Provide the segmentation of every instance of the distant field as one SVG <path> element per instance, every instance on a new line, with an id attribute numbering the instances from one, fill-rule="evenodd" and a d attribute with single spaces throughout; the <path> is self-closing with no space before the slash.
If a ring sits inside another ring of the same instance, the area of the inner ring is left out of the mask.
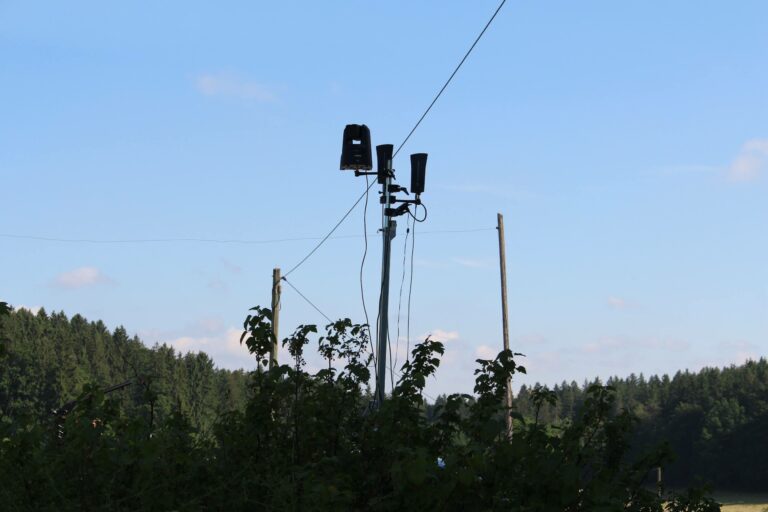
<path id="1" fill-rule="evenodd" d="M 724 505 L 722 508 L 723 512 L 761 512 L 768 511 L 768 495 L 764 494 L 746 494 L 724 493 L 715 493 L 715 499 Z"/>

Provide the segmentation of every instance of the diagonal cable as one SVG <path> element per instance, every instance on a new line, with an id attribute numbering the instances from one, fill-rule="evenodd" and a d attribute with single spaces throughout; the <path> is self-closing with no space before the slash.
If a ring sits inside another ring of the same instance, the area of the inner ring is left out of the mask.
<path id="1" fill-rule="evenodd" d="M 284 275 L 281 280 L 286 282 L 294 291 L 310 305 L 321 315 L 329 321 L 327 322 L 333 323 L 333 320 L 324 313 L 311 301 L 300 291 L 289 281 L 288 281 Z"/>
<path id="2" fill-rule="evenodd" d="M 364 192 L 347 211 L 336 224 L 320 241 L 306 256 L 289 270 L 285 274 L 286 277 L 298 268 L 322 246 L 351 213 L 355 208 L 367 195 L 369 190 L 377 181 L 374 179 Z"/>
<path id="3" fill-rule="evenodd" d="M 466 53 L 430 104 L 409 133 L 393 154 L 393 158 L 397 155 L 402 148 L 407 142 L 418 127 L 430 111 L 452 80 L 489 27 L 503 6 L 506 2 L 506 0 L 502 0 L 497 8 L 482 30 Z"/>

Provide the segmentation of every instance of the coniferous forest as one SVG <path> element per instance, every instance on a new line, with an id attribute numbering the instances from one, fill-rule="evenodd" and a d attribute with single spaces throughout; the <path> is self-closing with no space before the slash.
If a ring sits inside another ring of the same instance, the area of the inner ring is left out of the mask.
<path id="1" fill-rule="evenodd" d="M 315 326 L 301 326 L 282 343 L 293 356 L 290 363 L 267 370 L 271 311 L 256 307 L 245 321 L 243 341 L 264 370 L 249 373 L 217 369 L 206 354 L 179 354 L 165 344 L 149 348 L 121 327 L 110 332 L 103 323 L 57 313 L 13 311 L 6 307 L 0 322 L 0 477 L 4 483 L 0 495 L 7 510 L 202 510 L 206 509 L 307 510 L 662 510 L 650 473 L 660 465 L 670 490 L 694 486 L 689 492 L 663 494 L 669 511 L 719 509 L 696 485 L 709 482 L 721 489 L 762 490 L 768 488 L 768 372 L 766 359 L 736 367 L 657 377 L 634 376 L 553 387 L 522 387 L 514 402 L 515 432 L 510 441 L 505 434 L 501 401 L 508 376 L 526 372 L 518 355 L 504 350 L 495 360 L 479 360 L 474 395 L 441 396 L 431 405 L 421 398 L 426 379 L 436 374 L 443 348 L 438 339 L 417 344 L 390 398 L 379 411 L 370 411 L 367 387 L 371 365 L 365 328 L 342 319 L 319 333 Z M 305 371 L 304 353 L 315 345 L 329 367 L 312 376 Z M 130 381 L 129 385 L 106 395 L 104 388 Z M 62 415 L 60 407 L 67 402 L 78 404 Z"/>
<path id="2" fill-rule="evenodd" d="M 64 313 L 49 313 L 42 309 L 35 315 L 22 309 L 6 317 L 4 331 L 6 353 L 0 378 L 0 418 L 6 419 L 22 413 L 32 414 L 41 421 L 52 421 L 52 411 L 79 396 L 85 386 L 91 384 L 103 388 L 127 382 L 132 384 L 114 392 L 127 414 L 149 414 L 144 405 L 150 397 L 154 419 L 161 422 L 174 411 L 182 412 L 195 429 L 209 429 L 217 417 L 226 411 L 244 408 L 247 391 L 247 374 L 243 371 L 232 371 L 215 368 L 213 361 L 204 353 L 180 353 L 165 344 L 148 348 L 136 337 L 129 337 L 124 327 L 118 327 L 111 332 L 101 321 L 90 322 L 78 314 L 69 319 Z"/>
<path id="3" fill-rule="evenodd" d="M 632 440 L 637 450 L 668 441 L 676 458 L 664 470 L 664 479 L 671 484 L 683 486 L 698 480 L 706 481 L 721 489 L 764 491 L 768 488 L 768 360 L 762 358 L 742 365 L 723 368 L 705 368 L 698 372 L 679 371 L 673 376 L 657 376 L 631 375 L 625 378 L 611 377 L 604 384 L 615 389 L 616 397 L 614 407 L 617 411 L 626 408 L 639 420 Z M 589 385 L 601 383 L 596 380 L 582 384 L 562 382 L 551 390 L 556 400 L 553 404 L 546 404 L 540 411 L 540 420 L 553 425 L 574 419 L 583 405 Z M 522 386 L 516 401 L 517 409 L 527 417 L 535 413 L 530 397 L 535 388 Z"/>

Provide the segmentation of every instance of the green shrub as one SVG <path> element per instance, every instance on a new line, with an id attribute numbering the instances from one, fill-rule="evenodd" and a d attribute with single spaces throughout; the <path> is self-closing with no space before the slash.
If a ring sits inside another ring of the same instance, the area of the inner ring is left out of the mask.
<path id="1" fill-rule="evenodd" d="M 179 411 L 157 426 L 138 416 L 126 417 L 116 401 L 108 400 L 94 387 L 84 389 L 81 400 L 64 423 L 64 438 L 58 439 L 54 427 L 19 418 L 2 427 L 0 450 L 0 499 L 4 510 L 255 510 L 283 511 L 360 510 L 384 511 L 433 510 L 481 511 L 492 510 L 535 511 L 662 511 L 662 499 L 643 485 L 649 471 L 670 458 L 665 448 L 629 460 L 628 439 L 636 419 L 627 411 L 614 413 L 614 391 L 608 386 L 592 386 L 577 419 L 554 429 L 506 410 L 502 406 L 507 379 L 526 370 L 515 361 L 516 354 L 503 350 L 494 360 L 478 360 L 474 395 L 450 395 L 428 421 L 423 396 L 426 379 L 436 374 L 444 348 L 439 341 L 428 339 L 414 348 L 389 398 L 378 408 L 371 407 L 367 387 L 373 368 L 366 328 L 347 319 L 329 324 L 321 336 L 314 325 L 303 325 L 282 342 L 291 355 L 290 363 L 267 369 L 271 344 L 271 310 L 256 307 L 245 321 L 242 340 L 260 363 L 252 378 L 251 398 L 245 410 L 222 414 L 210 434 L 197 433 Z M 720 508 L 702 494 L 694 492 L 672 499 L 670 511 L 708 511 Z M 307 372 L 304 353 L 313 342 L 328 365 L 313 375 Z M 554 399 L 545 389 L 538 389 L 533 399 L 537 409 Z M 515 415 L 514 435 L 510 438 L 504 422 L 506 413 Z"/>

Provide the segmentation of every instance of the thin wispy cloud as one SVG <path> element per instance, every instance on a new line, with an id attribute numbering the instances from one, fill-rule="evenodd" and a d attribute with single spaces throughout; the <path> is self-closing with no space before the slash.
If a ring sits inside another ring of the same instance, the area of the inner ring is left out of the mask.
<path id="1" fill-rule="evenodd" d="M 226 269 L 233 274 L 238 274 L 242 273 L 242 267 L 224 258 L 222 258 L 221 262 Z"/>
<path id="2" fill-rule="evenodd" d="M 747 182 L 757 180 L 768 168 L 768 139 L 753 139 L 745 143 L 742 147 L 739 153 L 730 165 L 728 169 L 728 176 L 732 181 L 739 182 Z"/>
<path id="3" fill-rule="evenodd" d="M 223 280 L 219 278 L 214 278 L 209 280 L 207 284 L 207 288 L 214 291 L 225 292 L 229 290 L 227 283 Z"/>
<path id="4" fill-rule="evenodd" d="M 492 260 L 457 257 L 454 257 L 449 260 L 437 260 L 416 258 L 414 261 L 414 265 L 418 267 L 437 269 L 448 269 L 455 268 L 457 265 L 466 268 L 486 268 L 492 266 L 493 264 Z"/>
<path id="5" fill-rule="evenodd" d="M 658 168 L 656 172 L 673 175 L 674 174 L 709 174 L 722 172 L 723 168 L 721 166 L 694 164 L 682 164 L 680 165 L 671 165 Z"/>
<path id="6" fill-rule="evenodd" d="M 616 296 L 610 296 L 607 300 L 607 304 L 611 309 L 620 310 L 624 310 L 629 307 L 629 303 L 623 298 Z"/>
<path id="7" fill-rule="evenodd" d="M 457 258 L 453 258 L 453 262 L 461 266 L 471 268 L 484 268 L 489 266 L 489 262 L 486 260 L 455 257 Z"/>
<path id="8" fill-rule="evenodd" d="M 111 284 L 115 282 L 96 267 L 81 267 L 70 271 L 62 273 L 55 277 L 51 283 L 53 287 L 64 289 L 76 289 L 98 285 Z"/>
<path id="9" fill-rule="evenodd" d="M 522 335 L 515 337 L 513 341 L 515 345 L 514 350 L 523 349 L 530 346 L 539 345 L 548 343 L 548 339 L 544 336 L 540 334 L 528 334 L 526 335 Z"/>
<path id="10" fill-rule="evenodd" d="M 462 184 L 436 184 L 435 188 L 441 190 L 463 194 L 480 195 L 491 196 L 510 199 L 538 199 L 542 196 L 539 194 L 523 188 L 518 185 L 504 184 L 488 184 L 464 183 Z"/>
<path id="11" fill-rule="evenodd" d="M 647 338 L 609 337 L 604 337 L 595 341 L 584 344 L 581 348 L 583 353 L 592 354 L 601 354 L 623 352 L 659 350 L 667 352 L 669 351 L 680 352 L 689 350 L 691 346 L 689 342 L 680 339 L 651 337 Z"/>
<path id="12" fill-rule="evenodd" d="M 204 74 L 196 77 L 196 88 L 202 94 L 208 96 L 214 96 L 233 97 L 239 99 L 253 101 L 261 103 L 267 103 L 276 101 L 277 97 L 275 93 L 267 86 L 258 82 L 241 78 L 233 75 L 221 74 Z"/>

